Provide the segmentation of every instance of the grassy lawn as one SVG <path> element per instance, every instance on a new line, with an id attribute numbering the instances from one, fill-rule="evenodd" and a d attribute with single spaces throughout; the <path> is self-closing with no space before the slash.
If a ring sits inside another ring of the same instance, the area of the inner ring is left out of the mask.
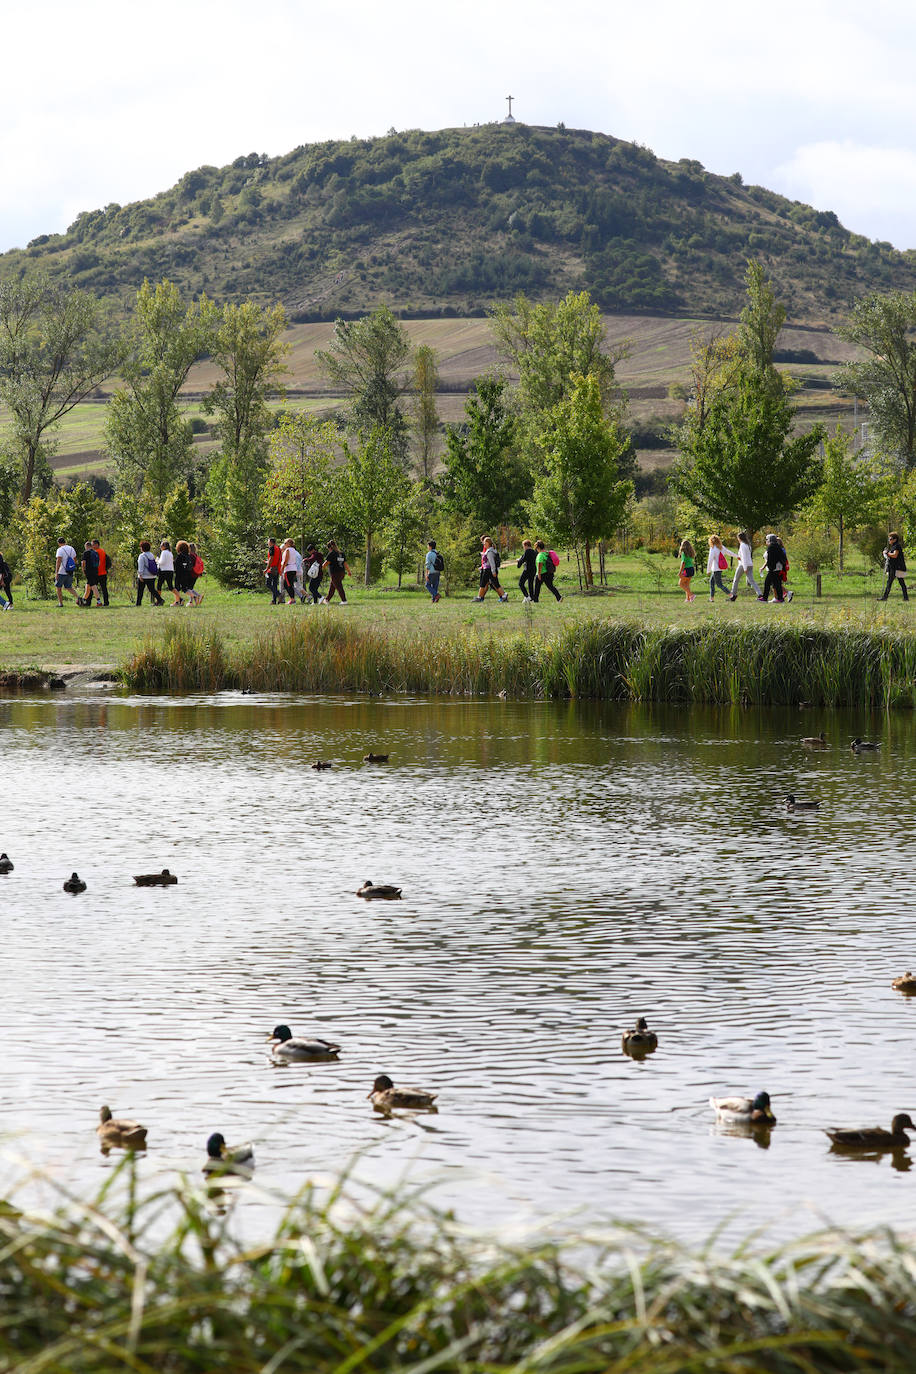
<path id="1" fill-rule="evenodd" d="M 557 585 L 565 598 L 558 605 L 546 593 L 537 607 L 523 604 L 513 561 L 504 570 L 511 601 L 501 606 L 490 593 L 482 606 L 471 605 L 472 589 L 459 590 L 433 607 L 424 592 L 406 584 L 399 593 L 388 578 L 369 592 L 355 583 L 348 585 L 349 607 L 271 607 L 266 595 L 222 591 L 208 576 L 201 581 L 206 600 L 199 609 L 135 608 L 131 586 L 115 586 L 110 610 L 83 610 L 66 598 L 62 611 L 55 603 L 28 600 L 20 587 L 14 587 L 15 610 L 0 616 L 0 668 L 117 665 L 164 622 L 179 616 L 201 628 L 216 628 L 229 646 L 251 641 L 281 617 L 311 615 L 347 616 L 352 621 L 385 626 L 394 633 L 423 635 L 449 633 L 553 633 L 571 621 L 592 618 L 641 621 L 650 626 L 674 626 L 724 620 L 740 623 L 771 623 L 774 617 L 815 626 L 908 627 L 914 601 L 905 604 L 897 593 L 886 606 L 876 601 L 884 582 L 879 573 L 863 576 L 859 568 L 846 578 L 825 574 L 821 599 L 814 596 L 814 580 L 803 573 L 793 579 L 794 601 L 782 607 L 761 605 L 746 591 L 732 604 L 719 595 L 710 604 L 703 579 L 695 579 L 697 599 L 688 607 L 676 583 L 677 560 L 672 556 L 634 554 L 609 558 L 609 590 L 593 595 L 582 595 L 564 557 Z"/>

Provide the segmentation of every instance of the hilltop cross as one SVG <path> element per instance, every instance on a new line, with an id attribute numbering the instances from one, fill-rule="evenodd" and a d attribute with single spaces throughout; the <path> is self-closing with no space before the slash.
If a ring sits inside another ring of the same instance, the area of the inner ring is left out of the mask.
<path id="1" fill-rule="evenodd" d="M 508 116 L 511 120 L 512 116 L 512 110 L 511 108 L 514 97 L 510 95 L 506 97 L 508 104 Z"/>

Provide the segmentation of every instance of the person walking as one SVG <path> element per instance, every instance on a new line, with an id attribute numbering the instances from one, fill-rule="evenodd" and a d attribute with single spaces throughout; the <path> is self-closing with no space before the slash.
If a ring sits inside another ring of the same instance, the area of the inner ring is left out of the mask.
<path id="1" fill-rule="evenodd" d="M 4 610 L 13 609 L 12 578 L 12 572 L 9 565 L 0 551 L 0 600 L 3 604 L 0 608 Z"/>
<path id="2" fill-rule="evenodd" d="M 523 594 L 524 602 L 537 601 L 535 582 L 537 567 L 536 563 L 537 555 L 530 539 L 524 539 L 522 553 L 516 564 L 522 571 L 518 581 L 519 587 Z"/>
<path id="3" fill-rule="evenodd" d="M 557 555 L 552 551 L 548 549 L 543 541 L 539 540 L 535 543 L 536 555 L 536 577 L 534 588 L 533 602 L 538 603 L 542 587 L 546 586 L 559 603 L 563 598 L 554 585 L 554 575 L 559 562 Z"/>
<path id="4" fill-rule="evenodd" d="M 425 584 L 434 605 L 440 600 L 439 587 L 441 573 L 444 569 L 444 561 L 441 554 L 437 552 L 435 540 L 429 540 L 427 552 L 425 556 Z"/>
<path id="5" fill-rule="evenodd" d="M 759 599 L 768 603 L 770 590 L 774 590 L 776 602 L 780 604 L 787 600 L 791 601 L 793 595 L 791 591 L 784 595 L 784 574 L 787 570 L 787 554 L 776 533 L 771 533 L 766 536 L 765 561 L 761 569 L 761 575 L 765 574 L 765 578 L 763 592 Z"/>
<path id="6" fill-rule="evenodd" d="M 303 562 L 304 570 L 308 585 L 308 591 L 311 598 L 311 604 L 317 605 L 321 602 L 320 587 L 322 576 L 322 562 L 321 555 L 313 543 L 308 546 Z"/>
<path id="7" fill-rule="evenodd" d="M 709 580 L 710 594 L 710 601 L 714 600 L 715 590 L 717 586 L 724 595 L 729 595 L 722 579 L 723 571 L 727 570 L 728 565 L 727 558 L 737 556 L 734 552 L 724 547 L 721 538 L 712 534 L 709 538 L 709 550 L 707 564 L 707 575 Z"/>
<path id="8" fill-rule="evenodd" d="M 731 592 L 728 597 L 732 602 L 736 601 L 740 578 L 745 577 L 747 584 L 759 600 L 762 596 L 761 589 L 754 578 L 753 571 L 753 554 L 749 534 L 745 531 L 740 531 L 738 537 L 739 546 L 738 553 L 738 566 L 735 571 Z"/>
<path id="9" fill-rule="evenodd" d="M 174 582 L 174 557 L 169 541 L 163 540 L 160 545 L 160 551 L 157 557 L 157 591 L 161 596 L 164 586 L 173 594 L 173 604 L 180 604 L 180 598 L 176 592 Z"/>
<path id="10" fill-rule="evenodd" d="M 76 571 L 76 550 L 61 537 L 57 540 L 58 545 L 55 557 L 55 586 L 59 608 L 63 606 L 62 592 L 66 590 L 78 603 L 78 595 L 73 589 L 73 576 Z"/>
<path id="11" fill-rule="evenodd" d="M 178 540 L 174 552 L 174 605 L 184 605 L 183 595 L 190 597 L 193 586 L 193 570 L 189 543 L 184 540 Z"/>
<path id="12" fill-rule="evenodd" d="M 292 605 L 296 604 L 296 584 L 299 572 L 299 556 L 291 538 L 287 538 L 281 547 L 281 575 L 287 598 L 287 604 Z"/>
<path id="13" fill-rule="evenodd" d="M 271 605 L 282 604 L 283 598 L 279 588 L 281 561 L 281 552 L 274 537 L 270 537 L 268 543 L 267 560 L 264 570 L 264 576 L 271 593 Z"/>
<path id="14" fill-rule="evenodd" d="M 882 602 L 886 601 L 895 582 L 899 585 L 905 602 L 909 599 L 905 578 L 906 570 L 906 561 L 899 534 L 891 531 L 888 536 L 888 542 L 883 552 L 884 564 L 884 569 L 887 579 L 884 592 L 878 599 Z"/>
<path id="15" fill-rule="evenodd" d="M 100 540 L 96 538 L 91 541 L 98 556 L 99 561 L 98 584 L 102 599 L 101 604 L 104 608 L 109 606 L 108 577 L 114 562 L 101 544 Z"/>
<path id="16" fill-rule="evenodd" d="M 165 604 L 163 599 L 156 590 L 157 562 L 151 551 L 150 541 L 142 540 L 140 546 L 140 551 L 137 562 L 137 584 L 136 607 L 141 606 L 144 590 L 148 591 L 150 600 L 153 604 L 160 606 Z"/>
<path id="17" fill-rule="evenodd" d="M 679 552 L 680 561 L 678 578 L 679 584 L 685 593 L 685 600 L 689 603 L 696 599 L 696 595 L 691 590 L 691 581 L 695 573 L 696 565 L 695 561 L 696 557 L 694 548 L 691 542 L 686 538 L 680 543 Z"/>
<path id="18" fill-rule="evenodd" d="M 472 599 L 472 603 L 477 604 L 483 602 L 487 592 L 491 587 L 495 590 L 500 602 L 508 602 L 508 593 L 504 592 L 499 581 L 500 557 L 491 538 L 483 535 L 482 540 L 481 563 L 479 581 L 480 590 L 477 596 Z"/>
<path id="19" fill-rule="evenodd" d="M 322 598 L 323 602 L 330 603 L 336 591 L 342 604 L 347 604 L 347 600 L 343 586 L 344 575 L 352 576 L 344 554 L 332 538 L 328 543 L 327 555 L 323 567 L 328 570 L 330 582 L 329 590 L 326 598 Z"/>
<path id="20" fill-rule="evenodd" d="M 100 606 L 101 600 L 98 585 L 98 572 L 99 558 L 91 540 L 86 540 L 84 546 L 84 550 L 81 561 L 85 584 L 83 596 L 77 598 L 77 604 L 87 607 L 92 607 L 94 599 Z"/>
<path id="21" fill-rule="evenodd" d="M 191 569 L 188 588 L 189 594 L 189 606 L 199 606 L 202 602 L 204 594 L 196 590 L 196 583 L 199 577 L 203 575 L 205 570 L 204 562 L 194 542 L 190 542 L 188 546 L 188 553 L 191 564 Z"/>

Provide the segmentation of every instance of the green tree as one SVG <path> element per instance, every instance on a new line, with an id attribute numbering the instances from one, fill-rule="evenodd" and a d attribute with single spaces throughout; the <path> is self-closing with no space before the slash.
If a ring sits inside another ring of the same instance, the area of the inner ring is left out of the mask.
<path id="1" fill-rule="evenodd" d="M 261 494 L 262 516 L 276 537 L 296 536 L 301 550 L 309 539 L 323 541 L 331 534 L 337 485 L 333 465 L 339 445 L 338 433 L 334 424 L 300 412 L 283 412 L 278 428 L 270 435 L 268 472 Z"/>
<path id="2" fill-rule="evenodd" d="M 439 421 L 436 405 L 436 395 L 439 379 L 436 354 L 432 348 L 426 345 L 422 345 L 416 349 L 414 372 L 415 401 L 413 407 L 413 423 L 420 469 L 424 480 L 428 485 L 432 475 Z"/>
<path id="3" fill-rule="evenodd" d="M 48 599 L 51 594 L 55 564 L 55 554 L 58 536 L 67 537 L 67 531 L 60 528 L 59 513 L 56 496 L 51 498 L 33 496 L 22 508 L 21 522 L 24 535 L 24 549 L 25 580 L 31 596 L 41 599 Z"/>
<path id="4" fill-rule="evenodd" d="M 130 339 L 130 353 L 122 369 L 124 386 L 116 390 L 110 402 L 106 426 L 106 444 L 114 462 L 118 486 L 139 496 L 144 490 L 159 511 L 176 482 L 188 479 L 192 468 L 192 429 L 178 405 L 178 395 L 194 362 L 211 346 L 217 308 L 204 296 L 186 307 L 176 286 L 166 280 L 153 286 L 146 280 L 138 292 Z"/>
<path id="5" fill-rule="evenodd" d="M 53 432 L 60 420 L 116 369 L 122 356 L 120 346 L 109 326 L 98 302 L 84 292 L 38 276 L 0 283 L 0 397 L 10 413 L 8 444 L 20 464 L 21 501 L 24 506 L 30 501 L 36 476 L 44 469 L 48 481 L 47 459 L 53 451 Z"/>
<path id="6" fill-rule="evenodd" d="M 493 528 L 509 520 L 519 503 L 532 492 L 530 474 L 518 455 L 518 423 L 506 407 L 506 381 L 498 376 L 477 378 L 474 390 L 465 403 L 465 420 L 464 425 L 448 429 L 445 459 L 446 476 L 443 484 L 447 503 L 457 514 L 473 518 L 484 528 Z"/>
<path id="7" fill-rule="evenodd" d="M 600 378 L 592 376 L 574 378 L 572 391 L 545 413 L 543 425 L 534 440 L 539 459 L 529 511 L 535 524 L 582 547 L 587 585 L 594 585 L 589 552 L 593 541 L 612 532 L 620 522 L 633 491 L 632 482 L 619 479 L 620 466 L 629 446 L 629 437 L 604 416 Z"/>
<path id="8" fill-rule="evenodd" d="M 398 575 L 398 589 L 402 584 L 403 574 L 417 565 L 421 537 L 428 528 L 428 497 L 426 488 L 419 482 L 409 482 L 399 488 L 396 500 L 382 530 L 382 534 L 387 550 L 386 565 Z"/>
<path id="9" fill-rule="evenodd" d="M 177 483 L 164 502 L 162 523 L 164 536 L 171 540 L 173 549 L 175 542 L 180 539 L 196 543 L 198 535 L 198 518 L 186 483 Z"/>
<path id="10" fill-rule="evenodd" d="M 864 398 L 868 403 L 871 425 L 877 445 L 911 468 L 916 464 L 916 292 L 896 291 L 886 295 L 874 294 L 858 300 L 848 323 L 837 331 L 842 338 L 858 345 L 868 356 L 863 360 L 847 364 L 837 375 L 836 386 Z"/>
<path id="11" fill-rule="evenodd" d="M 852 453 L 852 436 L 843 432 L 839 423 L 833 436 L 826 439 L 824 446 L 824 459 L 821 483 L 813 497 L 810 508 L 812 515 L 838 531 L 838 566 L 842 573 L 844 566 L 845 536 L 846 529 L 876 521 L 883 508 L 883 490 L 886 484 L 875 472 Z"/>
<path id="12" fill-rule="evenodd" d="M 90 485 L 84 482 L 79 482 L 59 493 L 55 509 L 59 526 L 57 534 L 66 537 L 76 550 L 78 566 L 86 541 L 100 536 L 107 514 L 106 504 L 98 498 Z"/>
<path id="13" fill-rule="evenodd" d="M 746 265 L 745 284 L 748 300 L 742 312 L 737 336 L 740 354 L 761 378 L 765 378 L 777 391 L 784 387 L 783 379 L 774 366 L 773 357 L 778 337 L 784 323 L 786 314 L 784 306 L 776 300 L 775 294 L 761 264 L 751 259 Z"/>
<path id="14" fill-rule="evenodd" d="M 809 433 L 790 438 L 796 415 L 784 390 L 776 392 L 768 376 L 745 364 L 729 387 L 714 394 L 701 426 L 691 414 L 679 430 L 680 451 L 671 480 L 674 489 L 703 515 L 718 523 L 735 523 L 753 533 L 769 523 L 775 523 L 811 500 L 821 481 L 822 465 L 817 452 L 825 432 L 819 424 Z"/>
<path id="15" fill-rule="evenodd" d="M 385 304 L 358 321 L 336 321 L 328 350 L 316 350 L 315 356 L 325 376 L 351 397 L 350 423 L 353 429 L 365 438 L 374 427 L 388 430 L 390 452 L 402 461 L 406 458 L 407 426 L 399 401 L 406 384 L 405 368 L 410 352 L 410 342 L 406 331 Z"/>
<path id="16" fill-rule="evenodd" d="M 272 394 L 283 395 L 280 380 L 287 370 L 283 360 L 289 349 L 281 337 L 288 324 L 282 305 L 262 308 L 250 302 L 240 305 L 228 304 L 214 314 L 210 349 L 211 358 L 222 374 L 204 400 L 204 411 L 217 417 L 215 431 L 224 453 L 229 453 L 238 464 L 245 459 L 263 464 L 266 459 L 267 439 L 272 423 L 268 400 Z"/>
<path id="17" fill-rule="evenodd" d="M 609 410 L 621 401 L 615 368 L 630 353 L 628 342 L 608 345 L 602 312 L 586 292 L 570 292 L 558 304 L 533 303 L 522 294 L 516 296 L 512 306 L 499 305 L 494 313 L 492 326 L 498 349 L 518 372 L 522 407 L 527 412 L 546 412 L 571 394 L 577 377 L 593 375 L 598 385 L 603 409 Z"/>
<path id="18" fill-rule="evenodd" d="M 348 525 L 365 543 L 365 585 L 370 585 L 373 537 L 384 528 L 409 485 L 409 480 L 400 463 L 392 456 L 390 435 L 387 429 L 376 426 L 352 449 L 346 448 L 347 462 L 342 474 L 340 492 L 344 517 Z"/>

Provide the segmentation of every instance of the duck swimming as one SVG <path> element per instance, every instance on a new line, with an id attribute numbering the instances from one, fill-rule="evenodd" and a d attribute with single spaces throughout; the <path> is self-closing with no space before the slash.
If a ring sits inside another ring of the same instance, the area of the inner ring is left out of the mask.
<path id="1" fill-rule="evenodd" d="M 318 771 L 325 771 L 333 768 L 333 764 L 329 761 L 318 760 L 311 765 L 311 769 Z"/>
<path id="2" fill-rule="evenodd" d="M 657 1048 L 658 1040 L 657 1035 L 649 1029 L 645 1017 L 640 1016 L 636 1022 L 635 1028 L 627 1030 L 622 1035 L 622 1048 L 625 1053 L 632 1054 L 644 1054 L 653 1051 Z"/>
<path id="3" fill-rule="evenodd" d="M 119 1148 L 127 1150 L 140 1150 L 146 1148 L 147 1129 L 134 1120 L 113 1118 L 110 1108 L 106 1105 L 100 1109 L 100 1122 L 96 1129 L 104 1154 L 112 1148 Z"/>
<path id="4" fill-rule="evenodd" d="M 880 748 L 880 744 L 876 742 L 872 742 L 864 741 L 857 737 L 851 743 L 850 748 L 853 753 L 859 754 L 865 752 L 877 752 Z"/>
<path id="5" fill-rule="evenodd" d="M 826 1132 L 835 1147 L 847 1150 L 867 1150 L 874 1151 L 899 1149 L 909 1147 L 910 1141 L 905 1129 L 916 1130 L 916 1127 L 908 1114 L 899 1112 L 893 1117 L 890 1132 L 878 1127 L 861 1129 L 827 1128 Z"/>
<path id="6" fill-rule="evenodd" d="M 63 883 L 63 890 L 68 893 L 77 894 L 85 891 L 87 887 L 86 883 L 80 879 L 77 873 L 73 872 L 70 878 Z"/>
<path id="7" fill-rule="evenodd" d="M 826 733 L 822 731 L 818 736 L 802 737 L 800 742 L 804 746 L 812 748 L 821 748 L 826 747 Z"/>
<path id="8" fill-rule="evenodd" d="M 395 900 L 401 898 L 402 888 L 391 885 L 373 883 L 372 880 L 366 880 L 355 895 L 367 899 Z"/>
<path id="9" fill-rule="evenodd" d="M 797 801 L 793 794 L 788 794 L 785 799 L 786 810 L 790 812 L 802 810 L 816 810 L 820 808 L 820 801 Z"/>
<path id="10" fill-rule="evenodd" d="M 709 1102 L 719 1120 L 724 1122 L 739 1123 L 756 1126 L 769 1126 L 775 1124 L 776 1118 L 772 1112 L 768 1093 L 760 1092 L 754 1098 L 738 1096 L 721 1098 L 710 1097 Z"/>
<path id="11" fill-rule="evenodd" d="M 269 1038 L 272 1043 L 272 1058 L 280 1063 L 335 1060 L 339 1058 L 340 1046 L 319 1038 L 306 1039 L 293 1037 L 291 1030 L 284 1023 L 275 1027 Z"/>
<path id="12" fill-rule="evenodd" d="M 13 871 L 14 867 L 13 863 L 9 858 L 5 851 L 0 854 L 0 874 L 7 874 Z"/>
<path id="13" fill-rule="evenodd" d="M 893 980 L 891 985 L 893 989 L 906 993 L 916 993 L 916 976 L 908 970 L 904 975 Z"/>
<path id="14" fill-rule="evenodd" d="M 229 1175 L 249 1179 L 253 1176 L 255 1165 L 253 1148 L 250 1144 L 234 1147 L 227 1147 L 223 1135 L 215 1132 L 207 1140 L 207 1157 L 202 1170 L 206 1175 L 224 1176 Z"/>
<path id="15" fill-rule="evenodd" d="M 371 763 L 387 763 L 389 759 L 389 754 L 377 754 L 370 752 L 364 756 L 364 762 Z"/>
<path id="16" fill-rule="evenodd" d="M 388 1075 L 382 1074 L 375 1078 L 372 1089 L 367 1096 L 372 1100 L 374 1109 L 385 1112 L 394 1109 L 406 1109 L 438 1111 L 434 1104 L 437 1094 L 413 1088 L 396 1088 Z"/>
<path id="17" fill-rule="evenodd" d="M 171 874 L 166 867 L 160 873 L 144 874 L 134 876 L 134 881 L 135 885 L 143 887 L 175 885 L 178 881 L 177 876 Z"/>

